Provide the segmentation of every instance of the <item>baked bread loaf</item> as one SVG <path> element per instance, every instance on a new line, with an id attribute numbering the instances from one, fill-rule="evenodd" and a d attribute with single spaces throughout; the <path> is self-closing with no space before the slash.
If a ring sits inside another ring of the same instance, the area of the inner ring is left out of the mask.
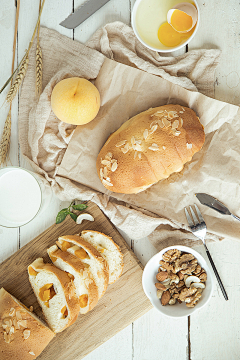
<path id="1" fill-rule="evenodd" d="M 146 189 L 160 180 L 168 178 L 172 173 L 181 171 L 185 163 L 191 160 L 194 154 L 202 148 L 205 138 L 204 129 L 196 114 L 192 109 L 178 105 L 169 104 L 164 106 L 150 109 L 135 116 L 126 122 L 115 132 L 111 134 L 99 153 L 96 164 L 98 175 L 105 188 L 114 192 L 128 194 L 137 193 Z"/>
<path id="2" fill-rule="evenodd" d="M 90 271 L 88 270 L 88 266 L 81 261 L 80 259 L 66 251 L 61 251 L 56 245 L 52 245 L 47 251 L 50 258 L 55 266 L 66 272 L 72 281 L 76 289 L 76 294 L 79 299 L 80 307 L 80 313 L 84 314 L 93 309 L 93 307 L 97 304 L 98 300 L 98 290 Z"/>
<path id="3" fill-rule="evenodd" d="M 59 269 L 51 264 L 44 264 L 43 259 L 42 258 L 38 258 L 31 264 L 28 267 L 29 280 L 39 304 L 41 306 L 45 319 L 52 330 L 57 333 L 62 331 L 76 321 L 80 308 L 79 301 L 77 296 L 75 287 L 66 272 Z"/>
<path id="4" fill-rule="evenodd" d="M 109 279 L 109 275 L 108 264 L 102 256 L 92 245 L 85 241 L 78 235 L 68 235 L 60 237 L 56 243 L 62 251 L 66 251 L 78 257 L 88 268 L 92 275 L 96 285 L 97 284 L 99 300 L 103 295 L 107 288 Z"/>
<path id="5" fill-rule="evenodd" d="M 91 230 L 85 230 L 81 232 L 81 237 L 86 241 L 96 248 L 107 262 L 109 267 L 109 284 L 113 283 L 121 276 L 123 269 L 123 256 L 118 245 L 112 240 L 112 238 L 100 232 Z"/>
<path id="6" fill-rule="evenodd" d="M 39 320 L 35 314 L 31 312 L 18 300 L 10 294 L 2 287 L 0 290 L 0 359 L 5 360 L 32 360 L 37 358 L 55 335 L 41 320 Z"/>

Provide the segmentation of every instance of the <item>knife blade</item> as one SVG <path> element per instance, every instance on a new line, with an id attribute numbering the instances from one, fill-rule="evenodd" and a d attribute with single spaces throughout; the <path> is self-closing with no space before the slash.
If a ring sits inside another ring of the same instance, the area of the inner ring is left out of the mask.
<path id="1" fill-rule="evenodd" d="M 212 196 L 205 193 L 195 193 L 196 196 L 200 202 L 202 204 L 224 215 L 230 215 L 234 217 L 236 219 L 240 221 L 240 218 L 237 216 L 231 213 L 229 209 L 223 204 L 218 200 Z"/>
<path id="2" fill-rule="evenodd" d="M 88 0 L 82 4 L 75 12 L 71 14 L 64 20 L 59 24 L 69 29 L 73 29 L 78 26 L 103 6 L 110 0 Z"/>

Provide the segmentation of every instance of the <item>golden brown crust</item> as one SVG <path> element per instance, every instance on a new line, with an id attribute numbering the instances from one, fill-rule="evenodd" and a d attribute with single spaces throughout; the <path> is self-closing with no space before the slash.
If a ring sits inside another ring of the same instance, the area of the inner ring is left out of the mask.
<path id="1" fill-rule="evenodd" d="M 28 266 L 28 270 L 30 266 L 35 270 L 38 271 L 43 271 L 47 272 L 52 273 L 56 276 L 61 284 L 62 288 L 64 292 L 67 305 L 69 311 L 68 312 L 68 316 L 69 320 L 65 327 L 60 330 L 62 331 L 66 328 L 74 323 L 77 319 L 79 313 L 80 307 L 78 298 L 75 291 L 75 287 L 71 280 L 67 274 L 67 273 L 59 269 L 53 265 L 48 263 L 46 264 L 42 263 L 37 264 L 35 259 L 35 262 L 34 262 Z M 36 294 L 35 290 L 33 288 L 33 290 L 38 301 L 39 303 L 39 294 Z M 45 320 L 48 322 L 48 319 Z M 40 302 L 39 305 L 41 306 Z"/>
<path id="2" fill-rule="evenodd" d="M 62 260 L 66 263 L 70 265 L 76 272 L 80 272 L 86 268 L 86 266 L 80 259 L 73 255 L 65 251 L 59 249 L 57 250 L 52 252 L 48 251 L 48 253 L 50 257 L 54 264 L 54 257 Z M 88 289 L 88 311 L 92 310 L 95 305 L 97 304 L 98 300 L 98 290 L 94 280 L 90 279 L 93 281 L 89 284 Z M 81 309 L 80 312 L 81 314 Z"/>
<path id="3" fill-rule="evenodd" d="M 202 148 L 205 138 L 204 129 L 196 114 L 192 109 L 178 105 L 169 104 L 164 106 L 150 109 L 137 115 L 126 122 L 115 132 L 110 136 L 98 155 L 96 164 L 99 178 L 107 189 L 115 192 L 128 194 L 142 191 L 162 179 L 168 178 L 174 172 L 181 171 L 185 163 L 191 160 L 193 155 Z"/>
<path id="4" fill-rule="evenodd" d="M 81 238 L 81 236 L 77 235 L 67 235 L 59 237 L 59 240 L 70 242 L 81 247 L 87 252 L 93 256 L 96 260 L 101 262 L 103 266 L 103 271 L 99 272 L 98 276 L 104 279 L 104 290 L 100 296 L 99 298 L 101 298 L 105 292 L 107 288 L 109 279 L 109 272 L 108 265 L 106 261 L 98 251 L 90 244 Z M 56 241 L 57 245 L 61 248 L 60 242 Z"/>
<path id="5" fill-rule="evenodd" d="M 9 360 L 32 360 L 36 358 L 43 350 L 48 344 L 55 335 L 52 331 L 33 315 L 29 313 L 21 303 L 11 295 L 2 288 L 0 291 L 0 359 Z M 6 343 L 4 339 L 4 330 L 1 323 L 3 319 L 8 318 L 14 319 L 16 315 L 9 316 L 10 309 L 15 309 L 15 312 L 20 310 L 22 319 L 26 321 L 27 326 L 27 330 L 30 330 L 30 335 L 25 341 L 23 333 L 24 328 L 20 326 L 20 329 L 15 329 L 14 333 L 11 336 L 11 340 L 10 344 Z M 30 352 L 34 353 L 35 355 L 31 355 Z"/>
<path id="6" fill-rule="evenodd" d="M 86 233 L 90 231 L 90 232 L 97 233 L 103 235 L 109 239 L 109 241 L 111 241 L 117 249 L 122 260 L 121 263 L 121 271 L 119 271 L 119 276 L 113 281 L 108 283 L 110 284 L 115 282 L 119 279 L 122 274 L 124 266 L 123 259 L 123 255 L 120 248 L 114 241 L 111 237 L 103 233 L 97 231 L 89 230 L 85 230 L 80 234 L 82 234 Z"/>

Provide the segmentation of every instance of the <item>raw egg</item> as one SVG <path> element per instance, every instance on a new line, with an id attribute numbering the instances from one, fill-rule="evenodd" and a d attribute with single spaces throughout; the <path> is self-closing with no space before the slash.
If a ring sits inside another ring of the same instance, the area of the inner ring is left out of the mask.
<path id="1" fill-rule="evenodd" d="M 190 37 L 193 32 L 193 29 L 196 24 L 197 20 L 197 9 L 192 4 L 186 3 L 182 3 L 175 6 L 175 8 L 170 9 L 167 14 L 167 21 L 160 26 L 158 30 L 158 35 L 159 41 L 163 44 L 168 47 L 173 47 L 177 46 L 184 40 Z"/>

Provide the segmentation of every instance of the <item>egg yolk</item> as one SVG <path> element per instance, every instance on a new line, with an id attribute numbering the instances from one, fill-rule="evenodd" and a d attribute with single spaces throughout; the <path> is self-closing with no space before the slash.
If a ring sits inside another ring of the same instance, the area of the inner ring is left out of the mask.
<path id="1" fill-rule="evenodd" d="M 158 31 L 158 37 L 160 42 L 164 45 L 170 47 L 174 47 L 180 44 L 182 40 L 181 34 L 174 30 L 172 26 L 167 22 L 161 25 Z"/>
<path id="2" fill-rule="evenodd" d="M 183 32 L 190 30 L 192 26 L 192 17 L 180 10 L 177 9 L 173 11 L 171 18 L 171 24 L 172 26 L 176 31 Z"/>

